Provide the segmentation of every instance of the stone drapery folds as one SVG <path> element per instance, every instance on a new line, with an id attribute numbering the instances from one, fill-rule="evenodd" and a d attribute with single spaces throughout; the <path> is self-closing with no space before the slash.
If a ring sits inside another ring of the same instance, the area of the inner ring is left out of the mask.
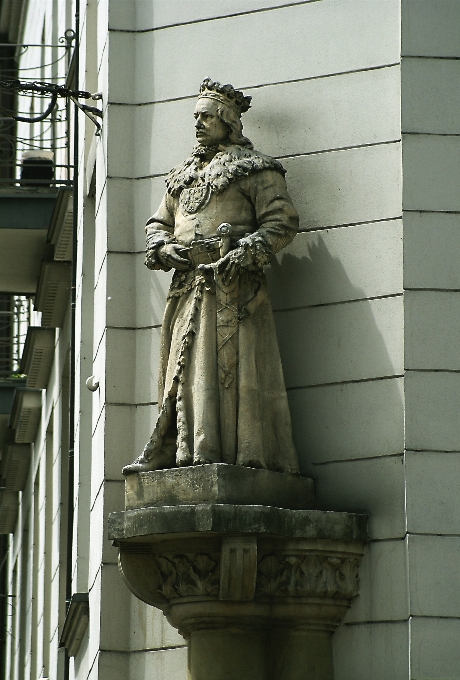
<path id="1" fill-rule="evenodd" d="M 214 145 L 198 144 L 189 158 L 170 172 L 166 179 L 167 190 L 158 210 L 147 222 L 146 265 L 151 269 L 175 270 L 163 319 L 159 379 L 159 416 L 152 435 L 140 457 L 124 469 L 124 474 L 180 466 L 221 462 L 296 474 L 300 473 L 292 437 L 290 416 L 272 312 L 263 269 L 274 255 L 294 238 L 298 228 L 298 217 L 288 194 L 281 163 L 253 149 L 249 142 L 246 146 L 229 143 L 228 139 Z M 197 109 L 197 136 L 200 142 L 200 126 L 206 128 L 206 116 L 212 118 L 216 101 L 209 97 L 210 104 Z M 225 246 L 220 227 L 227 227 Z"/>

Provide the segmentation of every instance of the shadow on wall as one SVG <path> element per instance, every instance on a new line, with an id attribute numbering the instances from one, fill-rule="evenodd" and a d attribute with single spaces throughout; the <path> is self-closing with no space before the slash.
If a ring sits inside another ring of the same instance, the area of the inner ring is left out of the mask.
<path id="1" fill-rule="evenodd" d="M 397 454 L 403 453 L 403 398 L 401 380 L 396 379 L 402 372 L 402 298 L 392 296 L 381 299 L 366 299 L 364 290 L 351 282 L 340 259 L 331 255 L 323 237 L 317 234 L 302 234 L 311 241 L 301 257 L 282 251 L 267 274 L 292 417 L 294 439 L 298 452 L 302 474 L 308 474 L 316 479 L 318 507 L 334 510 L 372 512 L 380 507 L 385 515 L 387 503 L 399 501 L 399 488 L 382 497 L 382 493 L 402 472 L 401 459 Z"/>
<path id="2" fill-rule="evenodd" d="M 327 232 L 303 233 L 273 263 L 267 274 L 292 417 L 294 438 L 299 455 L 302 474 L 312 475 L 316 481 L 318 507 L 322 509 L 365 512 L 370 514 L 371 533 L 374 537 L 396 535 L 403 531 L 404 485 L 402 459 L 404 429 L 403 391 L 401 375 L 402 371 L 402 299 L 393 295 L 379 299 L 366 299 L 366 295 L 378 295 L 388 290 L 387 278 L 377 271 L 377 267 L 387 267 L 390 245 L 383 239 L 382 252 L 373 255 L 374 271 L 368 257 L 365 289 L 353 284 L 350 278 L 356 271 L 363 281 L 362 255 L 356 256 L 351 267 L 349 257 L 343 261 L 327 247 L 338 230 L 331 230 L 328 237 Z M 170 276 L 161 272 L 154 276 L 142 267 L 142 279 L 149 284 L 142 298 L 145 316 L 136 349 L 136 393 L 138 401 L 147 403 L 156 401 L 160 328 L 147 328 L 161 323 Z M 155 408 L 138 432 L 142 440 L 149 437 Z M 361 243 L 356 237 L 347 242 L 348 253 Z M 362 226 L 342 228 L 347 230 L 368 229 Z M 367 244 L 373 239 L 368 233 Z"/>

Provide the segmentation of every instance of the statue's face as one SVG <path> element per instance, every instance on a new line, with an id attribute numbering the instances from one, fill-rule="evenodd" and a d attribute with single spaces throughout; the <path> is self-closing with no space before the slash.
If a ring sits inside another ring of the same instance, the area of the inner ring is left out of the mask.
<path id="1" fill-rule="evenodd" d="M 204 146 L 216 146 L 226 141 L 229 135 L 229 128 L 219 117 L 217 113 L 218 104 L 215 100 L 204 97 L 199 99 L 195 108 L 194 116 L 196 121 L 195 125 L 196 131 L 196 137 L 199 143 Z"/>

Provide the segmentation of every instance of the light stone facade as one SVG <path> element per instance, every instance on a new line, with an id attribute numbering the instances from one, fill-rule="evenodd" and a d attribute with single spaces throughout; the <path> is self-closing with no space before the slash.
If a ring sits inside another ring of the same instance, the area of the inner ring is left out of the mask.
<path id="1" fill-rule="evenodd" d="M 282 160 L 293 202 L 300 214 L 301 232 L 269 268 L 269 283 L 301 471 L 315 478 L 318 509 L 367 513 L 371 539 L 360 566 L 360 592 L 334 636 L 335 680 L 460 680 L 460 599 L 457 574 L 460 555 L 460 356 L 459 352 L 460 248 L 460 2 L 450 0 L 81 0 L 80 89 L 102 92 L 103 124 L 101 137 L 94 137 L 94 126 L 80 114 L 80 182 L 77 261 L 76 462 L 72 592 L 89 593 L 89 626 L 76 656 L 70 659 L 70 678 L 77 680 L 187 680 L 187 652 L 184 640 L 158 611 L 137 600 L 124 585 L 117 567 L 117 550 L 107 538 L 107 514 L 124 508 L 124 480 L 120 469 L 140 452 L 155 423 L 160 327 L 170 277 L 144 268 L 144 224 L 162 199 L 166 172 L 188 155 L 194 142 L 192 115 L 198 86 L 205 76 L 234 85 L 253 97 L 254 108 L 244 115 L 244 132 L 263 152 Z M 70 306 L 63 327 L 56 331 L 56 349 L 28 477 L 6 563 L 10 606 L 7 623 L 5 679 L 11 680 L 62 680 L 65 672 L 64 649 L 57 649 L 65 618 L 65 588 Z M 25 4 L 23 43 L 40 41 L 43 24 L 50 43 L 74 23 L 75 0 L 30 0 Z M 100 382 L 93 394 L 84 385 L 92 373 Z M 95 196 L 87 193 L 94 177 Z"/>

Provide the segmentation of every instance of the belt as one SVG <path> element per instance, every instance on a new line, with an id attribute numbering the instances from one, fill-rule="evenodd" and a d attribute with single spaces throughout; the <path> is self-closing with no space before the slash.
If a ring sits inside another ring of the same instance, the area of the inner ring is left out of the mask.
<path id="1" fill-rule="evenodd" d="M 194 241 L 187 247 L 182 248 L 180 254 L 184 257 L 190 260 L 194 268 L 201 264 L 210 264 L 218 261 L 221 256 L 220 245 L 221 247 L 221 239 L 217 237 L 204 240 Z"/>

